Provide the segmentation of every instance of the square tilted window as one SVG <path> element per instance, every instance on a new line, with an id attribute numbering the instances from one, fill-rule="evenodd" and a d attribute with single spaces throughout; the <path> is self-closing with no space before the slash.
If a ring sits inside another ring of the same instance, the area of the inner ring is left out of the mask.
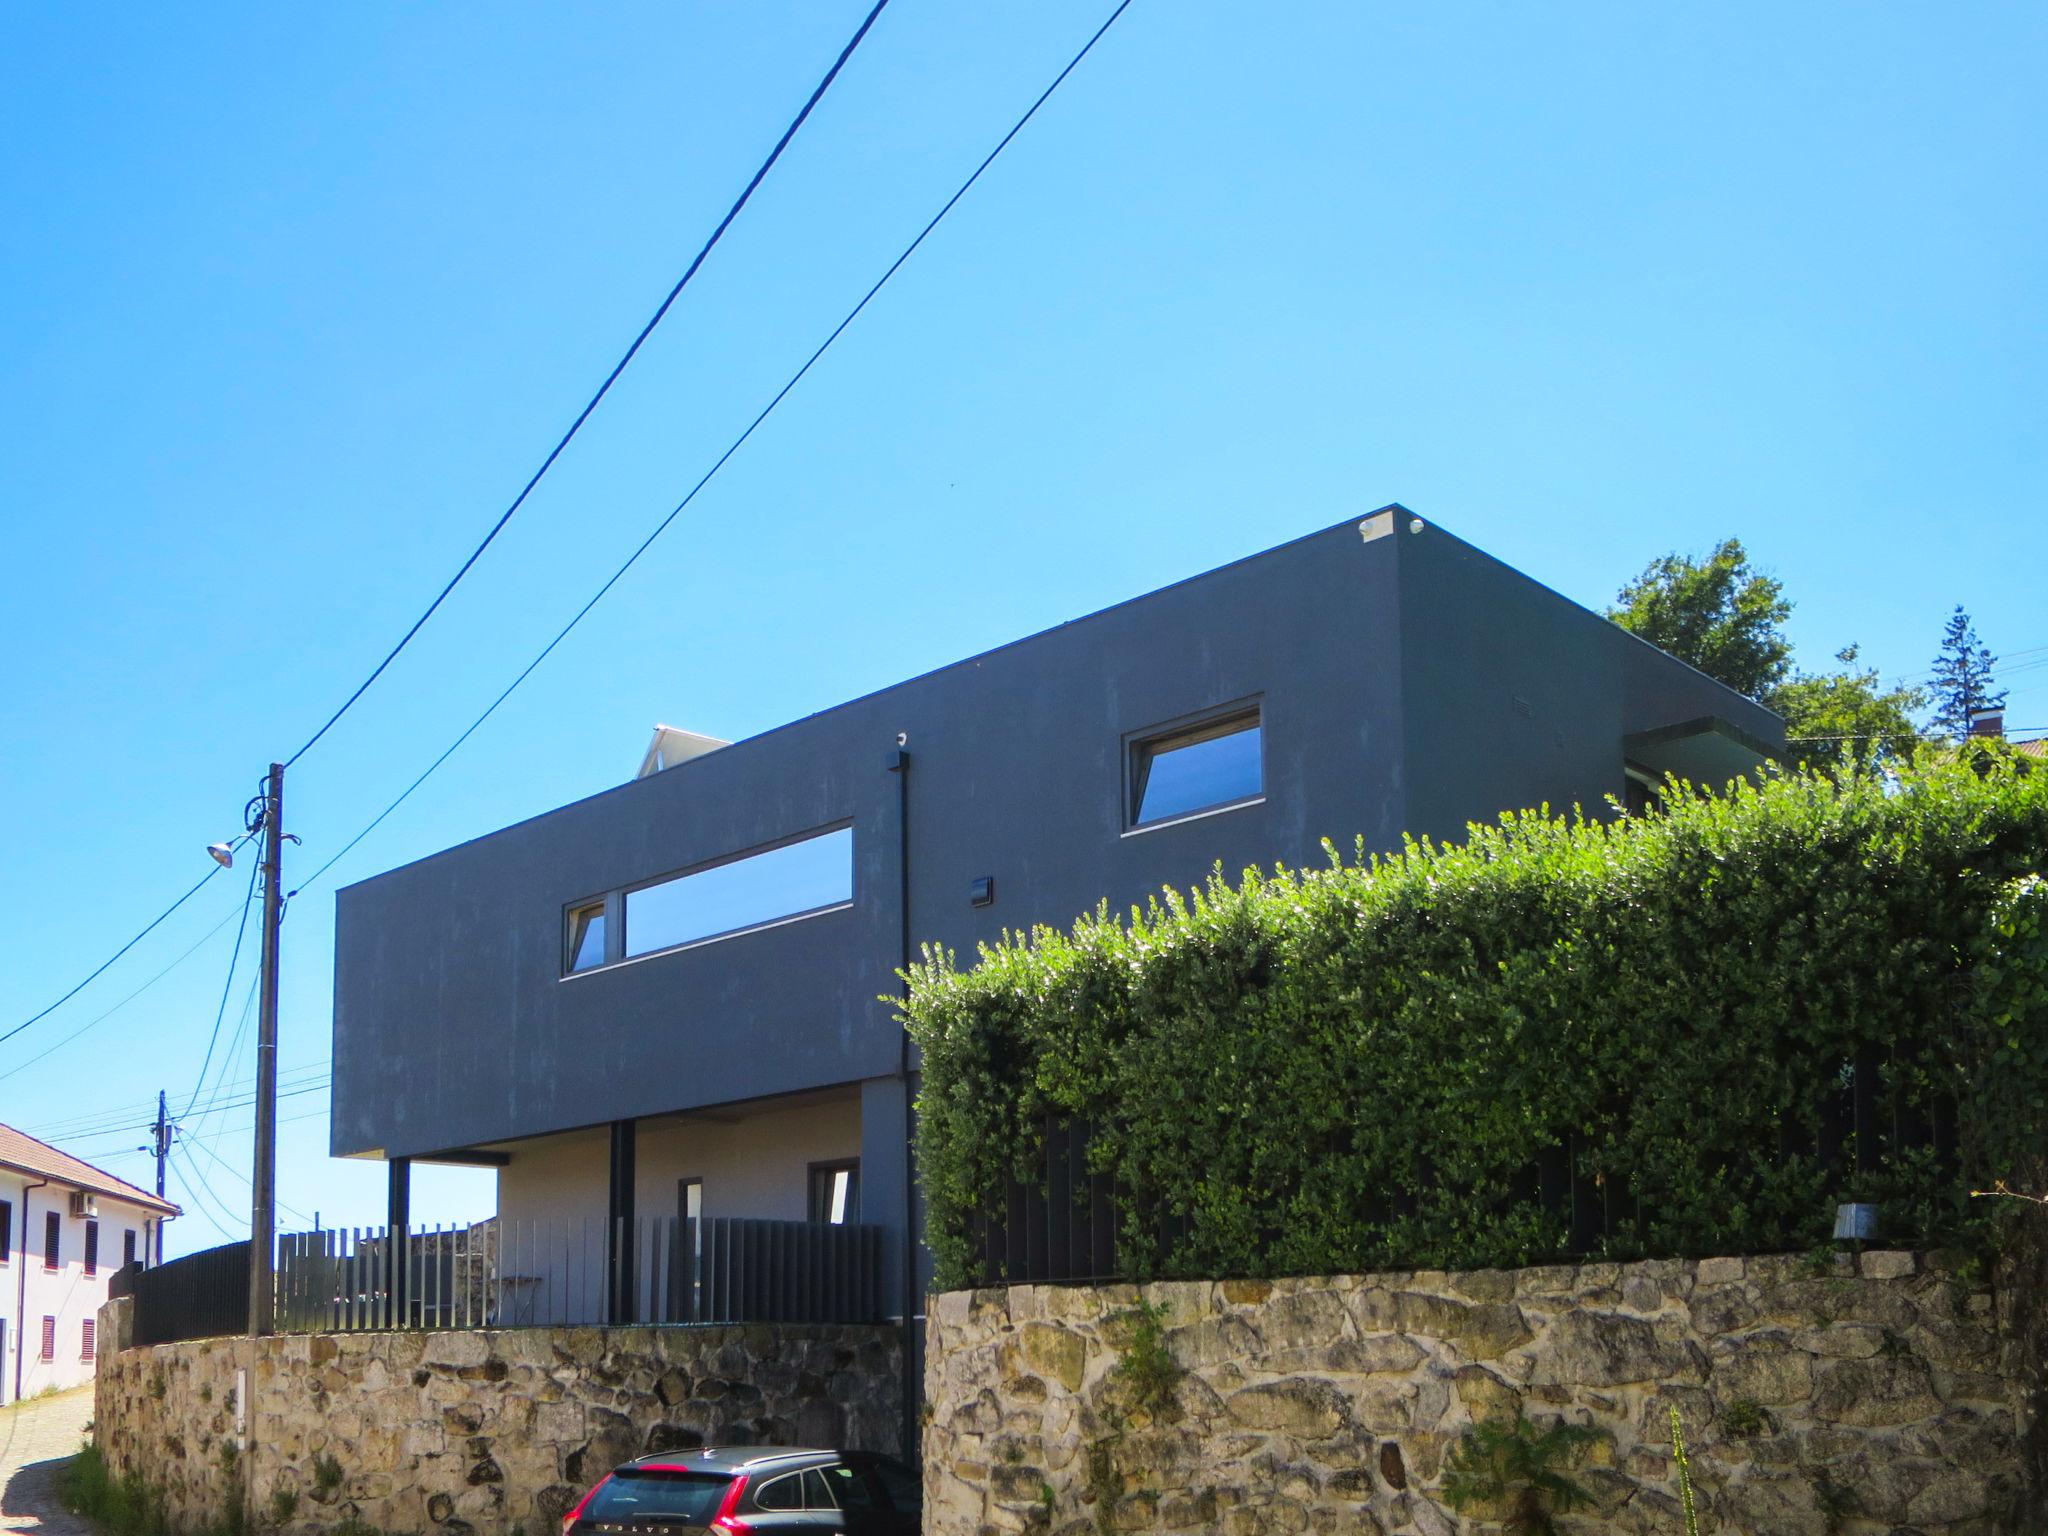
<path id="1" fill-rule="evenodd" d="M 566 973 L 574 973 L 603 965 L 606 955 L 606 907 L 602 900 L 572 908 L 568 911 L 564 969 Z"/>
<path id="2" fill-rule="evenodd" d="M 1129 825 L 1136 829 L 1256 800 L 1263 794 L 1263 736 L 1261 710 L 1256 704 L 1132 739 L 1129 749 Z"/>
<path id="3" fill-rule="evenodd" d="M 856 1158 L 842 1161 L 812 1164 L 809 1173 L 809 1218 L 813 1223 L 845 1224 L 857 1221 L 859 1209 L 859 1163 Z"/>

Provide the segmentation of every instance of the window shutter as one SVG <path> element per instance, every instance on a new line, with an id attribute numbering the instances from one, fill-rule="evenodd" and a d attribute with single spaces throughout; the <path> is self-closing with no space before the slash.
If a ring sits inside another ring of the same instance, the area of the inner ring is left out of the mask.
<path id="1" fill-rule="evenodd" d="M 82 1340 L 81 1359 L 92 1360 L 95 1356 L 95 1320 L 86 1318 L 82 1323 Z"/>
<path id="2" fill-rule="evenodd" d="M 99 1222 L 89 1219 L 85 1224 L 83 1266 L 84 1275 L 88 1277 L 96 1275 L 98 1266 Z"/>
<path id="3" fill-rule="evenodd" d="M 61 1216 L 57 1211 L 46 1212 L 43 1268 L 56 1271 L 61 1265 Z"/>
<path id="4" fill-rule="evenodd" d="M 12 1240 L 12 1203 L 7 1201 L 0 1201 L 0 1263 L 8 1262 L 11 1258 Z"/>
<path id="5" fill-rule="evenodd" d="M 44 1361 L 54 1360 L 56 1328 L 56 1318 L 46 1314 L 42 1321 L 41 1347 L 40 1358 Z"/>
<path id="6" fill-rule="evenodd" d="M 124 1229 L 123 1236 L 123 1268 L 135 1263 L 137 1249 L 137 1233 L 132 1229 Z"/>

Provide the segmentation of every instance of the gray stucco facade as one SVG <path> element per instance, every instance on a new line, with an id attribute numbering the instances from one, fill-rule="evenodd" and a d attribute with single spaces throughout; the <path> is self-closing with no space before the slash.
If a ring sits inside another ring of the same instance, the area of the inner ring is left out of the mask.
<path id="1" fill-rule="evenodd" d="M 1104 899 L 1120 908 L 1223 867 L 1320 862 L 1322 840 L 1388 850 L 1407 833 L 1455 839 L 1467 822 L 1533 804 L 1596 806 L 1625 792 L 1629 741 L 1646 743 L 1659 768 L 1749 763 L 1784 739 L 1776 716 L 1399 508 L 1327 529 L 1130 602 L 806 718 L 349 887 L 338 897 L 332 1150 L 339 1155 L 427 1157 L 615 1122 L 840 1088 L 862 1096 L 862 1217 L 901 1230 L 903 1041 L 888 1004 L 906 937 L 968 954 L 1006 928 L 1066 923 Z M 573 904 L 811 831 L 853 828 L 852 901 L 819 915 L 564 977 L 564 914 Z M 1243 700 L 1258 702 L 1263 736 L 1262 795 L 1231 810 L 1134 832 L 1128 825 L 1127 751 L 1134 734 Z M 970 906 L 971 884 L 993 878 L 994 903 Z"/>

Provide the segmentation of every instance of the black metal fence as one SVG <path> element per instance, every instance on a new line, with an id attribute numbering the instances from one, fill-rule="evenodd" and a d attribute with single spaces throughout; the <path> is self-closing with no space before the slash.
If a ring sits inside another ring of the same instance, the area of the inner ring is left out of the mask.
<path id="1" fill-rule="evenodd" d="M 981 1284 L 1112 1281 L 1136 1278 L 1129 1256 L 1120 1252 L 1124 1199 L 1114 1177 L 1088 1170 L 1091 1124 L 1049 1116 L 1042 1125 L 1042 1151 L 1033 1179 L 1013 1179 L 977 1226 Z M 1887 1062 L 1868 1054 L 1842 1067 L 1798 1112 L 1780 1115 L 1776 1156 L 1814 1163 L 1840 1184 L 1904 1155 L 1929 1153 L 1949 1164 L 1956 1156 L 1959 1133 L 1953 1106 L 1939 1095 L 1905 1092 Z M 1539 1207 L 1565 1231 L 1568 1253 L 1581 1257 L 1597 1253 L 1610 1238 L 1642 1239 L 1649 1228 L 1643 1203 L 1625 1179 L 1595 1169 L 1592 1142 L 1568 1137 L 1523 1171 L 1510 1189 L 1512 1199 Z M 1143 1222 L 1153 1246 L 1151 1273 L 1173 1273 L 1171 1254 L 1188 1229 L 1187 1218 L 1161 1208 Z M 1392 1218 L 1416 1207 L 1413 1196 L 1393 1191 L 1378 1215 Z"/>
<path id="2" fill-rule="evenodd" d="M 389 1228 L 332 1229 L 280 1235 L 275 1276 L 277 1331 L 291 1333 L 621 1324 L 872 1323 L 884 1320 L 884 1232 L 876 1226 L 740 1218 L 487 1222 L 468 1227 L 412 1229 L 395 1239 Z M 249 1244 L 240 1241 L 151 1268 L 125 1267 L 110 1279 L 110 1294 L 135 1299 L 134 1343 L 153 1344 L 243 1333 L 249 1324 Z"/>
<path id="3" fill-rule="evenodd" d="M 1110 1280 L 1124 1277 L 1117 1255 L 1116 1185 L 1112 1177 L 1087 1170 L 1087 1153 L 1093 1130 L 1089 1123 L 1048 1117 L 1043 1126 L 1042 1181 L 1009 1180 L 1000 1208 L 984 1213 L 979 1234 L 983 1283 Z"/>
<path id="4" fill-rule="evenodd" d="M 110 1296 L 131 1295 L 134 1299 L 133 1342 L 139 1346 L 245 1333 L 249 1322 L 249 1245 L 246 1239 L 189 1255 L 146 1270 L 135 1264 L 120 1269 L 109 1281 Z"/>
<path id="5" fill-rule="evenodd" d="M 864 1323 L 882 1319 L 883 1233 L 880 1227 L 740 1218 L 495 1221 L 466 1228 L 413 1229 L 396 1242 L 388 1228 L 330 1230 L 282 1237 L 277 1271 L 279 1328 L 296 1332 L 625 1324 L 686 1325 L 767 1322 Z"/>
<path id="6" fill-rule="evenodd" d="M 861 1323 L 880 1321 L 885 1313 L 882 1285 L 883 1229 L 878 1226 L 733 1218 L 677 1222 L 666 1294 L 674 1299 L 671 1321 L 705 1323 L 774 1322 Z"/>
<path id="7" fill-rule="evenodd" d="M 280 1332 L 332 1332 L 402 1328 L 452 1329 L 482 1327 L 495 1322 L 496 1232 L 495 1222 L 455 1228 L 437 1227 L 411 1230 L 402 1243 L 393 1243 L 390 1228 L 327 1229 L 280 1235 L 276 1271 L 276 1326 Z"/>

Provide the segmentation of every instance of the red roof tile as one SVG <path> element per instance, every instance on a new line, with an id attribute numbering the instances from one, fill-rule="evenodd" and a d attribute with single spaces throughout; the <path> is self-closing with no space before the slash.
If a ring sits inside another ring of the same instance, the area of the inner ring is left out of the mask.
<path id="1" fill-rule="evenodd" d="M 170 1217 L 183 1214 L 177 1206 L 9 1126 L 0 1123 L 0 1166 L 124 1201 Z"/>

